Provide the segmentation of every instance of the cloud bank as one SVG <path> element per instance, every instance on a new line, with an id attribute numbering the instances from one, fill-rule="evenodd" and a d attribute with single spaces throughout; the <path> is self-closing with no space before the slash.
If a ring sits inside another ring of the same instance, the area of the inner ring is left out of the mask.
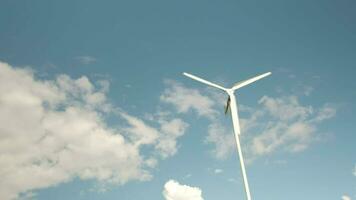
<path id="1" fill-rule="evenodd" d="M 77 79 L 73 79 L 67 75 L 59 75 L 53 80 L 44 80 L 37 78 L 34 72 L 29 68 L 17 68 L 0 62 L 0 191 L 1 199 L 5 200 L 18 198 L 22 194 L 31 194 L 32 190 L 50 187 L 78 178 L 84 180 L 92 179 L 107 184 L 123 184 L 131 180 L 143 181 L 152 178 L 149 170 L 157 164 L 157 160 L 173 155 L 177 152 L 176 140 L 184 134 L 188 126 L 181 118 L 163 117 L 159 123 L 151 125 L 143 120 L 128 114 L 118 107 L 111 105 L 107 99 L 107 93 L 109 89 L 109 83 L 105 81 L 91 82 L 87 77 L 83 76 Z M 106 123 L 105 118 L 114 116 L 119 117 L 127 124 L 115 128 L 111 127 Z M 142 146 L 152 146 L 153 151 L 141 154 Z"/>
<path id="2" fill-rule="evenodd" d="M 163 195 L 165 199 L 166 200 L 203 200 L 202 193 L 201 189 L 196 187 L 186 186 L 188 185 L 183 185 L 174 180 L 169 180 L 164 186 Z"/>

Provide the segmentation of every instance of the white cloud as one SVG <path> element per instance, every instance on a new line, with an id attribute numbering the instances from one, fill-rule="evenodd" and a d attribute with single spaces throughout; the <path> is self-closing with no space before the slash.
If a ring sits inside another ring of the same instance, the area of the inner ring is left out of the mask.
<path id="1" fill-rule="evenodd" d="M 206 143 L 211 143 L 214 145 L 214 149 L 212 150 L 212 154 L 218 158 L 222 159 L 226 158 L 228 154 L 232 152 L 234 145 L 234 140 L 233 135 L 227 133 L 226 128 L 219 122 L 217 117 L 219 112 L 214 106 L 222 106 L 225 100 L 225 96 L 221 95 L 221 93 L 214 92 L 209 90 L 203 95 L 199 90 L 195 89 L 189 88 L 177 82 L 170 80 L 166 80 L 165 82 L 167 86 L 160 98 L 162 102 L 173 105 L 176 110 L 180 113 L 187 113 L 191 110 L 195 111 L 198 115 L 204 117 L 212 121 L 208 128 L 208 135 L 205 140 Z M 221 113 L 224 111 L 221 109 Z"/>
<path id="2" fill-rule="evenodd" d="M 290 96 L 275 98 L 265 96 L 260 99 L 259 103 L 261 106 L 259 112 L 263 111 L 258 123 L 260 133 L 253 138 L 250 146 L 252 154 L 257 156 L 272 153 L 278 148 L 290 152 L 298 152 L 307 148 L 314 140 L 318 138 L 318 124 L 321 122 L 334 116 L 336 112 L 334 107 L 326 105 L 319 109 L 314 108 L 311 106 L 304 106 L 300 104 L 296 96 Z"/>
<path id="3" fill-rule="evenodd" d="M 307 106 L 300 103 L 297 96 L 289 95 L 278 97 L 274 97 L 264 96 L 258 101 L 259 105 L 253 108 L 239 104 L 241 119 L 242 139 L 248 148 L 244 148 L 250 158 L 273 153 L 278 149 L 283 151 L 292 152 L 299 152 L 305 150 L 313 141 L 317 141 L 320 133 L 319 124 L 335 116 L 336 110 L 334 106 L 327 104 L 320 107 Z M 210 124 L 208 127 L 208 134 L 204 142 L 215 145 L 212 151 L 214 156 L 220 159 L 226 158 L 235 148 L 235 142 L 233 133 L 231 128 L 223 124 L 222 115 L 222 111 L 216 109 L 221 105 L 224 100 L 224 96 L 219 93 L 207 92 L 203 95 L 198 90 L 194 89 L 188 88 L 181 84 L 173 81 L 166 81 L 168 86 L 161 97 L 161 101 L 174 105 L 178 112 L 182 113 L 186 113 L 190 110 L 195 110 L 199 116 L 203 116 L 210 120 Z"/>
<path id="4" fill-rule="evenodd" d="M 103 112 L 98 105 L 99 102 L 105 108 L 105 93 L 96 89 L 92 83 L 85 77 L 74 80 L 63 74 L 53 81 L 36 80 L 32 71 L 28 69 L 14 68 L 4 63 L 0 63 L 0 118 L 1 122 L 0 127 L 0 173 L 1 177 L 0 184 L 0 196 L 4 199 L 16 198 L 20 192 L 25 192 L 35 189 L 48 187 L 69 181 L 75 177 L 83 179 L 92 179 L 121 184 L 133 179 L 140 180 L 148 179 L 150 175 L 146 172 L 143 159 L 139 152 L 139 148 L 126 140 L 117 130 L 107 127 L 102 117 Z M 103 97 L 96 101 L 86 98 L 99 93 Z"/>
<path id="5" fill-rule="evenodd" d="M 272 116 L 280 120 L 292 120 L 305 119 L 308 115 L 312 113 L 313 111 L 312 107 L 310 106 L 305 107 L 300 105 L 296 96 L 290 96 L 279 98 L 272 98 L 267 96 L 263 96 L 259 101 L 259 103 L 263 105 L 264 109 Z"/>
<path id="6" fill-rule="evenodd" d="M 180 118 L 175 117 L 170 111 L 166 110 L 164 111 L 160 110 L 153 114 L 145 114 L 144 118 L 148 120 L 157 124 L 158 128 L 157 127 L 158 133 L 158 138 L 155 142 L 155 148 L 160 156 L 162 158 L 166 158 L 174 155 L 178 151 L 177 142 L 178 138 L 182 137 L 189 126 L 189 124 L 185 122 Z"/>
<path id="7" fill-rule="evenodd" d="M 351 200 L 351 197 L 347 196 L 348 195 L 344 195 L 340 198 L 343 200 Z"/>
<path id="8" fill-rule="evenodd" d="M 211 143 L 215 146 L 213 147 L 212 153 L 216 158 L 220 159 L 224 159 L 229 155 L 231 154 L 235 147 L 235 141 L 234 137 L 233 132 L 227 130 L 222 124 L 215 122 L 216 123 L 211 123 L 208 127 L 208 134 L 204 142 Z"/>
<path id="9" fill-rule="evenodd" d="M 75 58 L 82 64 L 87 65 L 93 63 L 97 61 L 97 59 L 91 56 L 79 56 Z"/>
<path id="10" fill-rule="evenodd" d="M 160 137 L 160 139 L 155 147 L 160 153 L 163 158 L 174 155 L 177 151 L 177 138 L 181 137 L 185 132 L 188 126 L 188 124 L 184 122 L 184 121 L 178 118 L 175 118 L 168 121 L 166 120 L 162 120 L 158 122 L 161 124 L 160 132 L 162 133 Z"/>
<path id="11" fill-rule="evenodd" d="M 356 176 L 356 163 L 353 171 L 353 175 Z"/>
<path id="12" fill-rule="evenodd" d="M 215 169 L 214 172 L 215 174 L 219 174 L 223 172 L 223 170 L 221 169 Z"/>
<path id="13" fill-rule="evenodd" d="M 315 122 L 320 122 L 324 120 L 329 119 L 335 116 L 336 112 L 336 109 L 332 106 L 328 104 L 325 104 L 318 112 L 318 113 L 315 119 Z"/>
<path id="14" fill-rule="evenodd" d="M 186 174 L 183 178 L 183 179 L 187 179 L 193 176 L 191 175 L 193 174 Z"/>
<path id="15" fill-rule="evenodd" d="M 121 116 L 128 122 L 129 126 L 125 128 L 124 127 L 124 132 L 127 132 L 127 134 L 131 140 L 137 146 L 139 146 L 145 144 L 150 144 L 155 143 L 159 135 L 159 134 L 158 130 L 147 125 L 146 123 L 139 119 L 135 117 L 128 115 L 127 113 L 121 112 Z"/>
<path id="16" fill-rule="evenodd" d="M 175 106 L 175 107 L 179 113 L 186 113 L 190 110 L 196 111 L 199 116 L 204 116 L 210 118 L 214 117 L 214 115 L 218 112 L 212 107 L 216 104 L 213 100 L 206 95 L 202 95 L 199 90 L 188 88 L 177 82 L 169 80 L 166 81 L 167 88 L 164 91 L 160 98 L 162 102 L 169 103 Z"/>
<path id="17" fill-rule="evenodd" d="M 319 136 L 319 132 L 318 125 L 322 122 L 335 116 L 336 110 L 333 106 L 326 104 L 320 108 L 301 105 L 297 97 L 293 96 L 272 97 L 264 96 L 259 101 L 259 106 L 255 108 L 247 107 L 249 106 L 239 105 L 241 114 L 243 113 L 241 120 L 242 138 L 245 144 L 245 149 L 247 161 L 251 161 L 256 157 L 273 153 L 278 149 L 279 151 L 298 152 L 305 150 L 312 142 L 317 140 Z M 225 158 L 235 149 L 235 145 L 232 130 L 227 130 L 217 119 L 209 125 L 206 141 L 215 145 L 213 152 L 218 159 Z"/>
<path id="18" fill-rule="evenodd" d="M 202 193 L 201 189 L 196 187 L 186 186 L 188 185 L 182 185 L 176 181 L 172 180 L 169 180 L 164 186 L 163 195 L 165 199 L 166 200 L 203 200 Z"/>
<path id="19" fill-rule="evenodd" d="M 83 180 L 93 179 L 105 184 L 123 184 L 131 180 L 148 180 L 151 176 L 148 169 L 157 165 L 157 159 L 155 155 L 159 153 L 171 156 L 176 152 L 176 139 L 184 134 L 187 125 L 179 118 L 165 118 L 165 123 L 159 124 L 157 128 L 149 125 L 139 118 L 130 115 L 108 103 L 107 94 L 109 87 L 108 82 L 102 81 L 95 84 L 84 76 L 77 79 L 73 79 L 66 75 L 60 75 L 54 80 L 43 80 L 37 79 L 31 69 L 15 68 L 5 63 L 0 63 L 0 192 L 0 197 L 5 200 L 18 198 L 20 194 L 30 194 L 34 190 L 54 186 L 64 182 L 68 182 L 77 177 Z M 128 124 L 118 128 L 109 127 L 104 118 L 110 115 L 116 110 Z M 158 148 L 152 152 L 146 152 L 144 157 L 140 151 L 143 145 L 150 145 Z"/>

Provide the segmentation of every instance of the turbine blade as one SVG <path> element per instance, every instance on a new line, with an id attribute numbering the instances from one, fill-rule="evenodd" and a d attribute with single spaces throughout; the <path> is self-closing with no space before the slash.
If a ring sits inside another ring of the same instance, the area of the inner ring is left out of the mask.
<path id="1" fill-rule="evenodd" d="M 269 72 L 265 73 L 261 75 L 257 76 L 247 80 L 236 83 L 231 89 L 234 90 L 238 89 L 254 82 L 265 77 L 272 74 L 270 73 L 272 72 Z"/>
<path id="2" fill-rule="evenodd" d="M 214 87 L 222 90 L 226 91 L 226 88 L 223 87 L 216 84 L 203 79 L 191 74 L 185 72 L 182 74 L 190 78 L 203 83 Z"/>

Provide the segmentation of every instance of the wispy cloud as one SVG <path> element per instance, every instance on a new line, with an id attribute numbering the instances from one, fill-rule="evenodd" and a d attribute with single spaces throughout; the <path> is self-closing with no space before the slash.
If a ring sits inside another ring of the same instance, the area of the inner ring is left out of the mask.
<path id="1" fill-rule="evenodd" d="M 307 96 L 311 95 L 312 91 L 313 93 L 314 88 L 310 86 L 304 86 L 304 95 Z"/>
<path id="2" fill-rule="evenodd" d="M 212 99 L 205 95 L 201 94 L 198 90 L 185 87 L 185 86 L 177 82 L 170 80 L 165 80 L 166 86 L 167 86 L 160 98 L 162 102 L 168 103 L 174 105 L 176 109 L 179 113 L 186 113 L 191 110 L 195 111 L 199 116 L 204 116 L 210 118 L 214 116 L 217 113 L 213 107 L 215 103 Z"/>
<path id="3" fill-rule="evenodd" d="M 263 112 L 260 119 L 252 123 L 257 123 L 261 134 L 256 135 L 252 140 L 250 145 L 252 154 L 257 155 L 262 155 L 274 152 L 278 148 L 285 151 L 294 152 L 304 151 L 314 140 L 318 138 L 318 124 L 334 116 L 336 112 L 334 108 L 326 104 L 321 108 L 315 108 L 311 106 L 305 106 L 300 104 L 296 96 L 287 96 L 274 98 L 265 96 L 259 100 L 260 107 L 258 109 Z M 253 130 L 244 130 L 248 132 L 253 132 Z"/>
<path id="4" fill-rule="evenodd" d="M 187 179 L 192 177 L 192 174 L 186 174 L 183 178 L 183 179 Z"/>
<path id="5" fill-rule="evenodd" d="M 214 172 L 216 174 L 220 174 L 224 171 L 221 169 L 215 169 Z"/>
<path id="6" fill-rule="evenodd" d="M 319 108 L 301 105 L 296 96 L 271 97 L 265 96 L 259 100 L 259 106 L 255 108 L 241 106 L 241 112 L 245 114 L 241 119 L 241 123 L 243 138 L 248 147 L 247 151 L 250 158 L 270 154 L 277 150 L 292 152 L 297 152 L 305 150 L 310 144 L 318 139 L 319 135 L 319 130 L 318 125 L 324 121 L 335 116 L 337 110 L 333 106 L 326 104 Z M 232 131 L 227 130 L 217 119 L 209 125 L 206 141 L 215 145 L 213 152 L 217 158 L 225 158 L 235 149 L 235 145 Z"/>
<path id="7" fill-rule="evenodd" d="M 214 147 L 212 151 L 212 153 L 216 158 L 220 159 L 224 159 L 229 155 L 232 153 L 235 148 L 235 141 L 234 137 L 233 132 L 228 129 L 227 129 L 220 123 L 215 121 L 208 126 L 208 134 L 205 140 L 206 143 L 210 143 L 214 145 Z"/>
<path id="8" fill-rule="evenodd" d="M 82 64 L 86 65 L 91 64 L 97 61 L 98 60 L 94 57 L 90 56 L 77 56 L 76 59 L 77 60 Z"/>
<path id="9" fill-rule="evenodd" d="M 356 176 L 356 163 L 353 171 L 353 175 Z"/>
<path id="10" fill-rule="evenodd" d="M 336 112 L 336 108 L 330 104 L 327 103 L 319 107 L 301 104 L 297 96 L 284 94 L 278 97 L 265 96 L 260 99 L 257 107 L 251 107 L 240 105 L 240 110 L 244 117 L 241 118 L 241 124 L 244 142 L 248 148 L 248 155 L 250 158 L 270 154 L 276 151 L 299 152 L 308 148 L 311 144 L 319 139 L 319 125 L 323 122 L 335 116 Z M 212 152 L 219 159 L 226 158 L 235 148 L 234 136 L 231 128 L 227 129 L 218 116 L 219 111 L 215 105 L 220 105 L 223 100 L 220 95 L 214 95 L 208 92 L 203 94 L 196 90 L 175 82 L 170 82 L 170 87 L 161 98 L 165 102 L 173 104 L 179 112 L 186 113 L 189 109 L 196 110 L 199 115 L 205 117 L 211 121 L 208 127 L 208 134 L 204 142 L 215 145 Z M 308 96 L 312 90 L 310 86 L 307 90 Z"/>
<path id="11" fill-rule="evenodd" d="M 169 180 L 169 181 L 165 183 L 163 192 L 162 192 L 165 199 L 166 200 L 203 200 L 202 193 L 201 189 L 197 187 L 192 187 L 187 185 L 183 185 L 174 180 Z"/>
<path id="12" fill-rule="evenodd" d="M 177 118 L 173 118 L 175 119 L 166 120 L 166 119 L 159 121 L 160 125 L 160 132 L 163 133 L 155 146 L 155 150 L 156 148 L 160 153 L 160 155 L 164 158 L 174 155 L 177 151 L 177 138 L 181 137 L 185 132 L 189 125 L 181 119 Z"/>
<path id="13" fill-rule="evenodd" d="M 233 183 L 237 183 L 238 181 L 234 178 L 229 178 L 226 180 Z"/>

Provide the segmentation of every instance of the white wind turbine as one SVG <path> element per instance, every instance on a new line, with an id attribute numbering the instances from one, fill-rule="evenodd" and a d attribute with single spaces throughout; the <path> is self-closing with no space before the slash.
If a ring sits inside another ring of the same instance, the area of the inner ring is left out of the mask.
<path id="1" fill-rule="evenodd" d="M 203 79 L 188 73 L 183 72 L 185 73 L 182 74 L 197 81 L 201 82 L 219 89 L 224 91 L 228 94 L 228 98 L 226 106 L 225 113 L 225 115 L 230 107 L 231 111 L 234 133 L 237 147 L 240 163 L 241 169 L 243 177 L 243 181 L 244 183 L 247 200 L 251 200 L 251 196 L 248 182 L 245 168 L 244 161 L 242 153 L 241 148 L 239 137 L 240 131 L 240 126 L 239 122 L 237 105 L 236 100 L 234 93 L 234 91 L 238 89 L 254 82 L 267 76 L 271 74 L 271 72 L 265 73 L 263 74 L 247 80 L 239 82 L 234 85 L 230 88 L 225 88 L 223 87 Z"/>

